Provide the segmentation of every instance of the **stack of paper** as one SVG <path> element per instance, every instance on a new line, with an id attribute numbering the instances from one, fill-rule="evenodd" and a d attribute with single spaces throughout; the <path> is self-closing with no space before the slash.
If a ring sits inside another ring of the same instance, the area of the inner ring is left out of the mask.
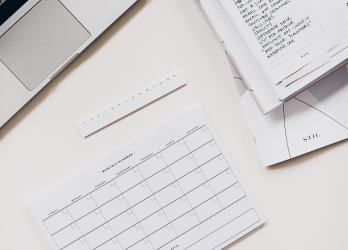
<path id="1" fill-rule="evenodd" d="M 256 1 L 240 0 L 236 1 L 228 0 L 199 0 L 203 9 L 224 47 L 249 88 L 253 89 L 253 95 L 264 113 L 271 111 L 310 86 L 347 63 L 348 53 L 348 35 L 347 31 L 348 17 L 347 0 L 323 0 L 311 1 L 307 0 L 275 1 L 260 0 Z"/>

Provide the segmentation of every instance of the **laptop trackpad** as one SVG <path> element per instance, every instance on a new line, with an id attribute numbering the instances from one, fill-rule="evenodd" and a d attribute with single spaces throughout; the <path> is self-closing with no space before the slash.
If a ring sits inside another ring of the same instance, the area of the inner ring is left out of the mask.
<path id="1" fill-rule="evenodd" d="M 0 38 L 0 59 L 16 76 L 26 87 L 27 89 L 32 90 L 46 78 L 90 37 L 90 34 L 62 4 L 57 0 L 41 0 L 24 16 Z"/>

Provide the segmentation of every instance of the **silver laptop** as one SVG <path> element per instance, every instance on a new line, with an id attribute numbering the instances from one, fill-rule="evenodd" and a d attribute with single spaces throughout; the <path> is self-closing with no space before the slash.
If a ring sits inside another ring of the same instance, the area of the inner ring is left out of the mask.
<path id="1" fill-rule="evenodd" d="M 0 127 L 4 125 L 15 113 L 47 84 L 109 26 L 137 0 L 0 0 Z"/>

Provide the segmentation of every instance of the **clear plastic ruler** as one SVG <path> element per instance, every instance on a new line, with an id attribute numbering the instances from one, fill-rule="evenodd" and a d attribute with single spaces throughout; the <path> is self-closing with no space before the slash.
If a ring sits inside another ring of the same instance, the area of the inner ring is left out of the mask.
<path id="1" fill-rule="evenodd" d="M 140 89 L 127 97 L 113 103 L 107 106 L 99 111 L 84 119 L 78 122 L 77 126 L 81 134 L 85 138 L 107 126 L 139 110 L 145 106 L 156 101 L 161 98 L 178 89 L 186 85 L 186 81 L 182 78 L 176 73 L 171 73 L 166 76 L 161 78 Z"/>

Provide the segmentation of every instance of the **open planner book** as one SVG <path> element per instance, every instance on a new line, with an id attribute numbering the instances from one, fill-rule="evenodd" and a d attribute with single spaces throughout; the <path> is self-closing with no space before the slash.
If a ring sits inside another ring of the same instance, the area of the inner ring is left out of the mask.
<path id="1" fill-rule="evenodd" d="M 253 94 L 262 111 L 266 113 L 274 109 L 290 98 L 346 63 L 348 56 L 348 0 L 279 0 L 275 1 L 267 0 L 199 0 L 205 13 L 222 42 L 227 52 Z"/>

